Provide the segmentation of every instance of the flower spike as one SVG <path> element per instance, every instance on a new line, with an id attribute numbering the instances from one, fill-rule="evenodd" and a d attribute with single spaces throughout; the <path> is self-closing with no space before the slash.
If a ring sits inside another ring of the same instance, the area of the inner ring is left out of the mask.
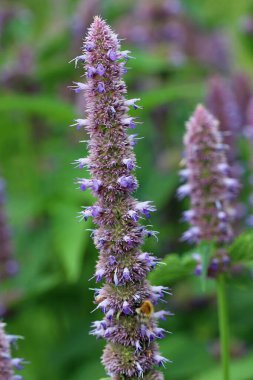
<path id="1" fill-rule="evenodd" d="M 156 236 L 157 232 L 148 230 L 137 222 L 142 216 L 148 218 L 155 209 L 151 202 L 138 202 L 131 194 L 139 187 L 134 173 L 136 162 L 133 148 L 137 140 L 136 134 L 128 136 L 128 130 L 136 127 L 140 123 L 126 113 L 131 109 L 141 108 L 136 103 L 141 99 L 126 100 L 125 95 L 127 91 L 122 77 L 124 73 L 124 61 L 130 58 L 129 51 L 120 51 L 120 44 L 118 38 L 100 17 L 95 17 L 85 41 L 83 53 L 80 57 L 85 56 L 85 60 L 80 59 L 84 64 L 87 84 L 76 83 L 75 92 L 85 89 L 86 109 L 87 119 L 77 119 L 74 125 L 79 128 L 84 126 L 90 138 L 88 143 L 89 157 L 74 161 L 80 168 L 87 167 L 91 175 L 90 179 L 78 178 L 77 183 L 82 190 L 90 189 L 97 199 L 95 205 L 87 207 L 80 213 L 80 218 L 86 221 L 91 216 L 98 228 L 92 231 L 94 242 L 100 253 L 94 277 L 97 282 L 104 281 L 102 288 L 95 290 L 95 310 L 100 309 L 104 315 L 102 321 L 93 322 L 91 334 L 97 337 L 106 339 L 107 343 L 102 357 L 102 361 L 109 376 L 113 379 L 123 379 L 127 380 L 141 378 L 148 380 L 163 380 L 163 375 L 153 368 L 158 365 L 163 365 L 168 360 L 161 356 L 154 340 L 163 338 L 165 331 L 157 327 L 157 319 L 164 319 L 168 312 L 153 313 L 153 304 L 157 303 L 163 296 L 168 294 L 164 287 L 152 287 L 145 277 L 159 262 L 154 256 L 140 251 L 145 237 Z"/>

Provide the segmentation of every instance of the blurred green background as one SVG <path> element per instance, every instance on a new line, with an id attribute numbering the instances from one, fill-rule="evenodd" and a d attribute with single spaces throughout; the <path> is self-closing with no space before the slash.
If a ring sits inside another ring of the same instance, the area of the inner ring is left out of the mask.
<path id="1" fill-rule="evenodd" d="M 184 125 L 196 103 L 205 101 L 208 79 L 217 73 L 228 78 L 238 71 L 244 71 L 250 84 L 252 77 L 253 53 L 253 32 L 250 28 L 250 18 L 253 14 L 253 2 L 249 0 L 230 1 L 196 0 L 175 1 L 75 0 L 33 0 L 1 1 L 0 16 L 0 175 L 6 182 L 8 220 L 12 229 L 13 249 L 20 268 L 16 276 L 0 284 L 1 302 L 6 308 L 4 318 L 8 325 L 8 332 L 24 336 L 25 340 L 20 342 L 17 354 L 31 363 L 22 371 L 26 380 L 96 380 L 106 376 L 99 360 L 104 343 L 89 335 L 90 322 L 101 317 L 99 311 L 91 314 L 93 294 L 89 289 L 95 287 L 92 277 L 97 255 L 87 228 L 92 228 L 91 222 L 79 223 L 76 216 L 82 205 L 90 205 L 93 201 L 91 194 L 79 192 L 73 182 L 81 173 L 71 164 L 75 159 L 86 156 L 86 145 L 78 141 L 86 139 L 85 133 L 69 127 L 74 118 L 80 117 L 84 108 L 83 99 L 66 88 L 83 75 L 81 66 L 77 70 L 68 62 L 79 54 L 84 34 L 94 15 L 101 14 L 123 39 L 123 47 L 130 50 L 136 58 L 129 61 L 130 71 L 125 75 L 130 97 L 140 97 L 143 110 L 136 111 L 143 124 L 137 131 L 142 138 L 136 146 L 137 160 L 140 168 L 136 171 L 140 185 L 136 195 L 140 200 L 153 200 L 159 210 L 151 219 L 154 229 L 159 231 L 159 242 L 148 240 L 144 248 L 161 257 L 172 252 L 183 253 L 191 248 L 178 240 L 187 226 L 180 223 L 181 214 L 186 205 L 179 202 L 175 195 L 179 181 L 178 177 L 179 163 L 182 157 L 182 140 Z M 217 315 L 214 284 L 210 281 L 207 292 L 202 293 L 198 278 L 191 276 L 182 281 L 170 282 L 174 295 L 168 299 L 168 307 L 176 315 L 163 324 L 172 334 L 161 342 L 161 352 L 174 362 L 165 369 L 166 379 L 183 380 L 220 380 Z M 253 308 L 252 297 L 253 285 L 235 281 L 231 281 L 229 293 L 232 339 L 232 380 L 253 380 Z M 249 156 L 242 141 L 241 158 L 247 169 Z"/>

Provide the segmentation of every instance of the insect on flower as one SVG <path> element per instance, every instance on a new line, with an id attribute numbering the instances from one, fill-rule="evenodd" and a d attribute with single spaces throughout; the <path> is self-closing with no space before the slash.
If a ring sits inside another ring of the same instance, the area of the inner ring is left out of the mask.
<path id="1" fill-rule="evenodd" d="M 147 299 L 148 300 L 144 300 L 140 307 L 135 310 L 140 321 L 141 322 L 146 321 L 151 318 L 154 312 L 154 307 L 151 301 Z"/>

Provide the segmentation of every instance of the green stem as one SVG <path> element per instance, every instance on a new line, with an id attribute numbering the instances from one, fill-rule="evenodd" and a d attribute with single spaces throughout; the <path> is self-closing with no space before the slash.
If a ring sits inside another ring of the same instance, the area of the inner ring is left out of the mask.
<path id="1" fill-rule="evenodd" d="M 223 376 L 223 380 L 230 380 L 230 372 L 229 368 L 230 360 L 229 339 L 228 316 L 228 312 L 226 296 L 226 289 L 225 278 L 223 274 L 220 274 L 217 280 L 217 285 L 218 307 L 219 324 L 220 338 L 220 349 L 222 361 Z"/>

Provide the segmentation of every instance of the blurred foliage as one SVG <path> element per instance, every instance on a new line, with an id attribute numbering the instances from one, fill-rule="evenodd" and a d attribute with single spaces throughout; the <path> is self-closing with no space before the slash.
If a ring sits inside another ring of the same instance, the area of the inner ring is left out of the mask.
<path id="1" fill-rule="evenodd" d="M 0 175 L 5 178 L 7 185 L 7 206 L 17 260 L 20 264 L 19 274 L 1 285 L 1 303 L 8 309 L 4 317 L 8 325 L 8 332 L 24 336 L 25 340 L 20 342 L 18 355 L 30 362 L 23 371 L 25 379 L 42 380 L 79 380 L 104 378 L 105 374 L 99 360 L 104 343 L 89 336 L 90 322 L 99 317 L 99 311 L 91 314 L 93 294 L 88 288 L 96 287 L 92 278 L 97 254 L 90 237 L 91 223 L 78 223 L 76 216 L 82 205 L 90 205 L 93 201 L 91 194 L 77 191 L 74 184 L 75 177 L 81 175 L 71 164 L 75 159 L 86 156 L 86 145 L 77 141 L 86 139 L 85 134 L 68 127 L 84 108 L 83 100 L 67 88 L 83 74 L 81 68 L 75 71 L 73 65 L 67 63 L 79 53 L 84 32 L 95 14 L 101 14 L 117 31 L 120 22 L 131 15 L 136 2 L 120 0 L 50 0 L 38 1 L 28 0 L 16 1 L 2 1 L 0 12 L 0 120 Z M 140 200 L 154 200 L 158 210 L 151 222 L 160 233 L 158 242 L 149 238 L 143 249 L 154 251 L 166 265 L 161 265 L 149 277 L 156 284 L 166 284 L 173 287 L 173 296 L 168 298 L 168 307 L 175 315 L 162 325 L 174 333 L 161 342 L 162 353 L 174 362 L 165 369 L 166 379 L 183 380 L 220 380 L 217 321 L 214 282 L 208 279 L 206 292 L 201 291 L 200 280 L 191 275 L 195 269 L 189 246 L 178 240 L 187 226 L 179 221 L 187 203 L 178 202 L 175 194 L 179 181 L 177 173 L 182 155 L 182 139 L 185 123 L 196 103 L 204 101 L 207 79 L 220 69 L 204 65 L 191 57 L 182 65 L 176 65 L 169 60 L 164 50 L 153 51 L 123 40 L 124 49 L 130 48 L 137 59 L 129 62 L 131 69 L 126 76 L 130 96 L 142 98 L 143 110 L 136 112 L 143 122 L 138 132 L 142 138 L 136 147 L 137 160 L 141 168 L 136 171 L 140 185 L 136 195 Z M 253 57 L 252 40 L 249 35 L 242 32 L 241 21 L 244 17 L 252 17 L 253 4 L 251 0 L 230 1 L 184 0 L 183 5 L 192 22 L 208 31 L 219 27 L 228 40 L 230 67 L 224 75 L 228 76 L 235 70 L 245 70 L 251 82 Z M 242 282 L 245 277 L 240 271 L 230 280 L 229 295 L 232 339 L 234 346 L 232 369 L 234 380 L 252 380 L 253 324 L 252 285 L 250 272 L 246 270 L 247 282 Z M 250 231 L 235 241 L 229 250 L 236 264 L 252 263 L 253 241 Z M 249 174 L 252 169 L 247 161 L 249 154 L 244 154 L 244 143 L 240 142 L 242 162 Z M 236 283 L 247 284 L 237 288 Z M 247 193 L 241 201 L 246 203 Z"/>
<path id="2" fill-rule="evenodd" d="M 230 255 L 235 263 L 248 264 L 252 264 L 253 262 L 253 234 L 251 230 L 240 235 L 234 242 L 229 249 Z"/>
<path id="3" fill-rule="evenodd" d="M 168 286 L 176 281 L 184 279 L 188 276 L 192 275 L 196 265 L 196 261 L 192 257 L 190 254 L 184 256 L 180 256 L 176 254 L 170 254 L 165 257 L 161 263 L 156 269 L 156 270 L 150 273 L 149 278 L 152 283 L 154 283 Z"/>

